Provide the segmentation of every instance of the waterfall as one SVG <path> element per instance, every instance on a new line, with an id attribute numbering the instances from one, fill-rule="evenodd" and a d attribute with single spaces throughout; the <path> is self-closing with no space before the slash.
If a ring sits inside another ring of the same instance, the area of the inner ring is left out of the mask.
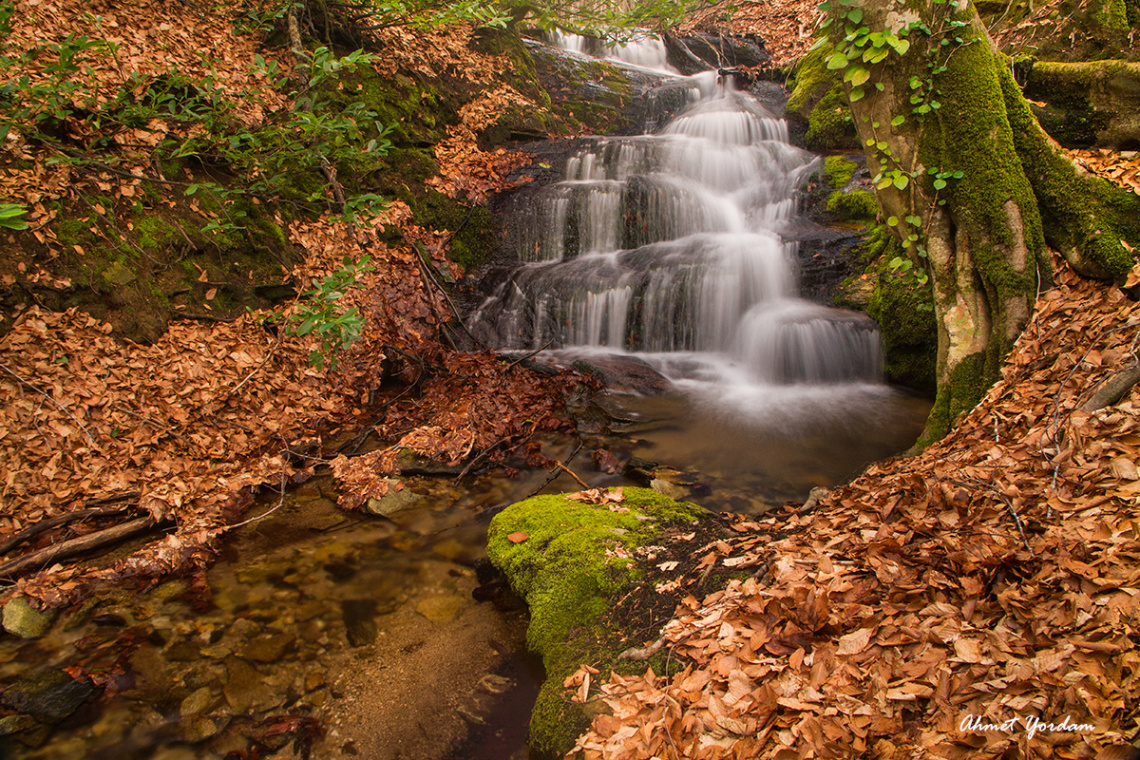
<path id="1" fill-rule="evenodd" d="M 878 327 L 864 316 L 812 304 L 796 297 L 795 244 L 781 237 L 781 231 L 795 217 L 797 188 L 817 169 L 817 157 L 789 144 L 787 126 L 750 95 L 704 76 L 681 80 L 689 105 L 661 128 L 636 136 L 587 139 L 567 160 L 564 180 L 536 190 L 517 210 L 519 232 L 511 242 L 523 264 L 487 298 L 470 320 L 472 328 L 491 344 L 505 349 L 596 348 L 639 352 L 680 380 L 669 354 L 687 353 L 686 368 L 703 363 L 707 371 L 761 385 L 872 383 L 881 381 L 882 361 Z M 564 46 L 586 51 L 583 38 L 562 37 Z M 626 57 L 646 61 L 651 56 L 626 50 Z"/>

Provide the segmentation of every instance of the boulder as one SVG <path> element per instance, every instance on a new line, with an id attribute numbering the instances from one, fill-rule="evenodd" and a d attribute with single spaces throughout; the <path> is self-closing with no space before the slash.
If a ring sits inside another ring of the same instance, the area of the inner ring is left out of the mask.
<path id="1" fill-rule="evenodd" d="M 44 635 L 55 620 L 55 613 L 46 613 L 38 611 L 31 605 L 26 597 L 18 596 L 13 598 L 4 606 L 2 623 L 4 628 L 8 633 L 22 638 L 31 639 L 38 638 Z"/>
<path id="2" fill-rule="evenodd" d="M 43 723 L 52 724 L 60 722 L 69 716 L 96 691 L 89 681 L 74 679 L 64 671 L 53 668 L 44 668 L 26 675 L 5 689 L 0 698 L 0 704 L 13 710 L 30 716 Z"/>

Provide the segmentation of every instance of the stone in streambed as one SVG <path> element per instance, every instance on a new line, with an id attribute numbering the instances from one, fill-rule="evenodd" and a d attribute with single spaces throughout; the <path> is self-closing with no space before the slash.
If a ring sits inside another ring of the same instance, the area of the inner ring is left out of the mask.
<path id="1" fill-rule="evenodd" d="M 366 646 L 372 643 L 378 636 L 378 628 L 375 618 L 378 605 L 375 599 L 352 599 L 342 601 L 341 605 L 346 634 L 349 644 L 354 647 Z"/>
<path id="2" fill-rule="evenodd" d="M 2 620 L 4 629 L 9 633 L 22 638 L 31 639 L 42 637 L 51 626 L 55 619 L 55 613 L 45 613 L 35 609 L 29 602 L 27 598 L 22 596 L 18 596 L 11 599 L 4 607 Z"/>
<path id="3" fill-rule="evenodd" d="M 386 517 L 410 508 L 422 500 L 423 496 L 412 491 L 405 487 L 396 491 L 396 486 L 401 482 L 392 478 L 388 480 L 390 488 L 387 494 L 379 498 L 370 498 L 365 508 L 372 514 Z"/>
<path id="4" fill-rule="evenodd" d="M 461 611 L 466 606 L 467 602 L 463 597 L 454 595 L 428 597 L 417 604 L 416 610 L 435 625 L 440 626 L 446 625 L 456 619 Z"/>
<path id="5" fill-rule="evenodd" d="M 296 639 L 294 635 L 283 632 L 281 633 L 268 633 L 259 635 L 250 640 L 241 650 L 240 655 L 246 659 L 258 662 L 267 663 L 276 662 L 292 647 Z"/>
<path id="6" fill-rule="evenodd" d="M 29 715 L 43 723 L 52 724 L 60 722 L 71 714 L 94 693 L 95 689 L 89 682 L 76 680 L 63 671 L 53 668 L 45 668 L 24 677 L 5 689 L 0 698 L 0 704 L 19 712 Z"/>

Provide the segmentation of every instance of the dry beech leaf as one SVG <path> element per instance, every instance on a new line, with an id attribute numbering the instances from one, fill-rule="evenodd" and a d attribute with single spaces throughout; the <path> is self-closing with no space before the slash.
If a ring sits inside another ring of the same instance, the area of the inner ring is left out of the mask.
<path id="1" fill-rule="evenodd" d="M 513 532 L 507 536 L 508 540 L 516 544 L 526 541 L 529 537 L 528 533 L 522 532 Z"/>

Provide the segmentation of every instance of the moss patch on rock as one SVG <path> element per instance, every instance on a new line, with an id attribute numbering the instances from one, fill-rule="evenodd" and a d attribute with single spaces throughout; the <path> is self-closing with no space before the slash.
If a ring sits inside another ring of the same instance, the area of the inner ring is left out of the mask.
<path id="1" fill-rule="evenodd" d="M 855 149 L 860 148 L 841 79 L 837 72 L 826 69 L 826 58 L 833 51 L 831 45 L 823 45 L 811 52 L 802 59 L 796 72 L 795 87 L 787 103 L 786 111 L 788 115 L 806 121 L 808 125 L 805 137 L 805 144 L 808 149 L 817 151 Z"/>
<path id="2" fill-rule="evenodd" d="M 587 728 L 597 709 L 570 702 L 562 682 L 584 662 L 607 673 L 619 652 L 632 645 L 627 633 L 617 629 L 608 615 L 618 598 L 645 576 L 649 563 L 637 556 L 638 549 L 662 543 L 669 531 L 691 530 L 708 513 L 696 505 L 677 502 L 648 489 L 625 488 L 623 501 L 615 504 L 584 504 L 559 495 L 541 496 L 511 505 L 491 521 L 487 551 L 492 562 L 505 573 L 516 592 L 525 599 L 532 613 L 527 645 L 543 657 L 547 677 L 532 713 L 530 744 L 539 753 L 560 756 L 571 748 L 576 737 Z M 645 663 L 639 662 L 636 669 L 644 671 Z"/>
<path id="3" fill-rule="evenodd" d="M 839 220 L 855 222 L 869 222 L 874 220 L 878 213 L 878 206 L 874 194 L 865 190 L 856 190 L 849 192 L 838 190 L 828 196 L 827 207 L 828 211 L 832 212 Z"/>

